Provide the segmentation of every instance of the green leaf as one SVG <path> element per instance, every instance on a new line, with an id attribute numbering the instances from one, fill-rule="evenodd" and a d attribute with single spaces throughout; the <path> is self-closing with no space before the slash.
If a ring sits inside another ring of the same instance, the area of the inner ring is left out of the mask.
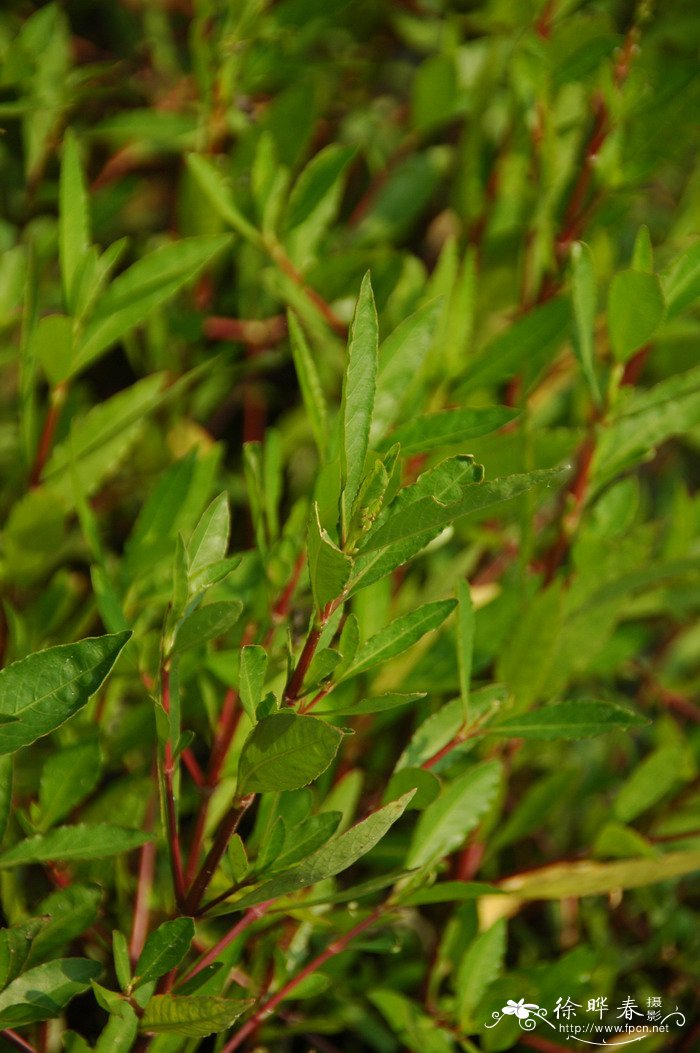
<path id="1" fill-rule="evenodd" d="M 506 948 L 506 922 L 500 918 L 489 929 L 477 936 L 467 949 L 460 963 L 456 978 L 456 989 L 458 993 L 458 1017 L 461 1029 L 466 1033 L 471 1033 L 476 1022 L 474 1014 L 482 997 L 491 983 L 499 976 L 503 968 Z"/>
<path id="2" fill-rule="evenodd" d="M 498 761 L 488 761 L 471 768 L 448 784 L 440 795 L 422 814 L 414 833 L 405 866 L 412 869 L 435 863 L 462 845 L 467 835 L 474 829 L 493 803 L 501 780 L 501 767 Z"/>
<path id="3" fill-rule="evenodd" d="M 219 253 L 230 245 L 229 236 L 201 236 L 178 240 L 160 247 L 142 257 L 114 280 L 101 298 L 76 350 L 71 371 L 72 376 L 83 370 L 144 320 L 157 308 L 173 297 L 183 286 L 194 280 L 206 265 Z"/>
<path id="4" fill-rule="evenodd" d="M 307 261 L 313 260 L 319 241 L 335 217 L 340 203 L 343 185 L 343 175 L 355 152 L 354 148 L 331 144 L 318 152 L 303 170 L 291 191 L 284 224 L 287 234 L 285 238 L 292 256 L 303 269 Z"/>
<path id="5" fill-rule="evenodd" d="M 556 582 L 538 592 L 527 606 L 523 607 L 517 623 L 511 635 L 508 646 L 501 651 L 496 670 L 497 679 L 510 687 L 519 710 L 525 710 L 540 697 L 545 688 L 547 677 L 555 658 L 562 630 L 563 610 L 562 587 Z"/>
<path id="6" fill-rule="evenodd" d="M 518 416 L 517 411 L 504 407 L 491 407 L 454 409 L 416 418 L 400 426 L 390 433 L 379 445 L 380 450 L 387 448 L 393 443 L 400 444 L 402 457 L 425 452 L 445 446 L 459 445 L 468 440 L 486 435 L 506 425 Z"/>
<path id="7" fill-rule="evenodd" d="M 439 903 L 468 901 L 499 891 L 485 882 L 444 881 L 427 888 L 422 888 L 401 899 L 401 904 L 407 906 L 414 906 L 429 905 Z"/>
<path id="8" fill-rule="evenodd" d="M 307 540 L 309 573 L 314 601 L 317 611 L 322 612 L 329 603 L 341 595 L 349 577 L 352 567 L 352 559 L 338 548 L 321 525 L 319 514 L 318 505 L 314 503 L 309 521 Z"/>
<path id="9" fill-rule="evenodd" d="M 642 224 L 639 229 L 636 237 L 633 251 L 632 268 L 635 271 L 652 273 L 654 268 L 653 249 L 649 229 L 646 225 Z"/>
<path id="10" fill-rule="evenodd" d="M 70 508 L 76 503 L 75 494 L 76 483 L 84 498 L 95 492 L 109 474 L 115 472 L 126 454 L 136 441 L 143 428 L 145 418 L 168 397 L 164 374 L 153 374 L 95 406 L 81 418 L 75 421 L 66 440 L 55 447 L 46 465 L 43 480 L 54 501 L 58 495 Z"/>
<path id="11" fill-rule="evenodd" d="M 131 965 L 129 955 L 129 946 L 125 935 L 119 930 L 114 929 L 112 933 L 112 939 L 113 957 L 115 968 L 115 973 L 121 989 L 126 990 L 131 985 Z"/>
<path id="12" fill-rule="evenodd" d="M 287 315 L 291 350 L 304 406 L 320 457 L 324 459 L 327 445 L 327 408 L 320 379 L 310 350 L 303 331 L 295 314 L 290 310 Z"/>
<path id="13" fill-rule="evenodd" d="M 345 674 L 345 678 L 361 674 L 405 651 L 427 633 L 438 628 L 455 608 L 456 600 L 443 600 L 426 604 L 396 619 L 377 633 L 359 648 L 352 664 Z"/>
<path id="14" fill-rule="evenodd" d="M 505 879 L 497 884 L 500 890 L 526 900 L 559 899 L 571 896 L 578 898 L 591 895 L 605 895 L 619 890 L 655 884 L 688 874 L 700 871 L 700 850 L 695 850 L 607 863 L 585 861 L 559 863 Z"/>
<path id="15" fill-rule="evenodd" d="M 440 791 L 440 782 L 432 772 L 421 768 L 404 767 L 394 772 L 383 795 L 383 801 L 388 801 L 406 793 L 410 790 L 416 791 L 408 806 L 408 810 L 414 810 L 421 811 L 436 799 Z"/>
<path id="16" fill-rule="evenodd" d="M 41 318 L 33 330 L 30 339 L 30 354 L 40 362 L 52 386 L 63 383 L 70 375 L 73 355 L 73 324 L 70 318 L 61 314 L 52 314 Z"/>
<path id="17" fill-rule="evenodd" d="M 274 872 L 286 869 L 303 860 L 329 841 L 338 828 L 342 816 L 340 812 L 334 811 L 327 811 L 311 816 L 292 830 L 292 844 L 276 855 L 268 869 Z"/>
<path id="18" fill-rule="evenodd" d="M 228 497 L 226 493 L 221 493 L 204 511 L 193 532 L 187 547 L 187 552 L 189 563 L 189 576 L 191 584 L 209 567 L 225 558 L 228 546 L 230 530 L 230 515 Z"/>
<path id="19" fill-rule="evenodd" d="M 469 698 L 475 629 L 475 613 L 468 583 L 463 579 L 458 584 L 457 650 L 460 690 L 460 694 L 463 710 L 463 718 L 466 726 L 469 715 Z"/>
<path id="20" fill-rule="evenodd" d="M 38 862 L 100 859 L 127 852 L 151 840 L 150 836 L 135 830 L 124 829 L 110 824 L 101 823 L 96 825 L 81 824 L 56 828 L 48 833 L 32 836 L 0 854 L 0 869 Z"/>
<path id="21" fill-rule="evenodd" d="M 265 882 L 256 890 L 246 895 L 235 903 L 235 910 L 245 909 L 250 906 L 294 892 L 341 873 L 369 852 L 380 840 L 403 813 L 412 796 L 412 792 L 379 809 L 365 819 L 330 841 L 311 855 L 298 866 Z"/>
<path id="22" fill-rule="evenodd" d="M 318 718 L 285 712 L 273 714 L 261 720 L 253 729 L 243 745 L 238 768 L 238 794 L 298 789 L 314 780 L 332 763 L 342 738 L 342 733 Z"/>
<path id="23" fill-rule="evenodd" d="M 3 729 L 0 744 L 0 754 L 12 753 L 55 730 L 86 705 L 90 697 L 98 690 L 131 635 L 129 631 L 116 634 L 85 639 L 75 644 L 60 645 L 28 656 L 0 671 L 0 716 L 16 718 Z"/>
<path id="24" fill-rule="evenodd" d="M 136 988 L 158 979 L 180 964 L 188 951 L 195 932 L 193 919 L 187 917 L 181 917 L 163 923 L 155 930 L 149 934 L 134 971 L 133 987 Z"/>
<path id="25" fill-rule="evenodd" d="M 318 706 L 313 709 L 318 716 L 324 714 L 341 717 L 347 717 L 360 716 L 382 712 L 402 706 L 425 697 L 425 692 L 414 692 L 412 693 L 390 693 L 365 699 L 352 706 L 341 706 L 337 708 Z"/>
<path id="26" fill-rule="evenodd" d="M 416 1004 L 404 995 L 393 990 L 379 989 L 370 993 L 370 999 L 383 1015 L 394 1033 L 399 1036 L 402 1046 L 414 1053 L 453 1053 L 454 1047 L 451 1037 L 429 1016 Z"/>
<path id="27" fill-rule="evenodd" d="M 260 236 L 253 225 L 245 218 L 236 205 L 226 178 L 210 159 L 196 154 L 189 154 L 186 158 L 187 164 L 197 183 L 211 204 L 224 221 L 240 234 L 249 240 L 258 241 Z"/>
<path id="28" fill-rule="evenodd" d="M 244 606 L 239 600 L 213 602 L 197 609 L 187 616 L 179 627 L 171 653 L 174 656 L 212 640 L 220 638 L 238 622 Z"/>
<path id="29" fill-rule="evenodd" d="M 212 1034 L 218 1034 L 229 1028 L 242 1013 L 254 1004 L 252 999 L 234 999 L 212 996 L 168 995 L 155 995 L 147 1005 L 140 1022 L 140 1030 L 154 1034 L 172 1033 L 194 1037 L 202 1037 Z"/>
<path id="30" fill-rule="evenodd" d="M 341 423 L 342 523 L 348 525 L 353 505 L 363 476 L 374 402 L 378 361 L 378 323 L 369 271 L 363 279 L 350 332 L 347 362 L 344 379 L 341 412 Z"/>
<path id="31" fill-rule="evenodd" d="M 616 274 L 610 286 L 608 304 L 608 326 L 613 353 L 618 361 L 626 362 L 632 354 L 650 340 L 663 318 L 665 307 L 663 294 L 659 280 L 656 275 L 634 270 L 626 270 Z"/>
<path id="32" fill-rule="evenodd" d="M 575 242 L 571 250 L 571 261 L 572 299 L 574 323 L 574 347 L 596 405 L 601 406 L 601 396 L 595 369 L 595 325 L 597 309 L 597 291 L 591 251 L 585 243 Z"/>
<path id="33" fill-rule="evenodd" d="M 464 726 L 462 701 L 461 696 L 446 703 L 424 720 L 415 731 L 408 745 L 401 755 L 396 765 L 397 769 L 407 766 L 418 767 L 432 757 L 456 735 Z M 472 724 L 477 715 L 486 715 L 501 704 L 507 696 L 507 690 L 501 685 L 496 684 L 470 693 L 470 703 Z"/>
<path id="34" fill-rule="evenodd" d="M 91 241 L 88 199 L 75 136 L 69 128 L 64 135 L 59 187 L 59 255 L 64 297 L 68 310 L 73 310 L 78 276 Z"/>
<path id="35" fill-rule="evenodd" d="M 328 211 L 327 199 L 338 187 L 338 180 L 355 152 L 353 148 L 331 145 L 319 151 L 304 169 L 296 182 L 290 195 L 286 216 L 286 226 L 289 231 L 308 222 L 315 214 Z"/>
<path id="36" fill-rule="evenodd" d="M 32 941 L 44 923 L 42 919 L 31 919 L 9 927 L 0 929 L 0 992 L 21 973 L 28 958 L 32 945 Z"/>
<path id="37" fill-rule="evenodd" d="M 556 704 L 507 719 L 485 729 L 485 733 L 529 739 L 568 739 L 573 740 L 591 737 L 613 731 L 618 731 L 641 726 L 649 722 L 636 714 L 611 703 L 578 701 Z"/>
<path id="38" fill-rule="evenodd" d="M 458 498 L 442 502 L 438 496 L 426 496 L 403 506 L 368 535 L 361 545 L 362 556 L 384 550 L 391 546 L 417 538 L 421 539 L 421 547 L 445 528 L 461 517 L 513 498 L 538 485 L 552 485 L 563 477 L 560 470 L 545 470 L 509 476 L 489 482 L 465 482 L 462 486 Z M 357 561 L 353 577 L 358 576 L 360 567 Z"/>
<path id="39" fill-rule="evenodd" d="M 623 469 L 646 457 L 652 451 L 673 436 L 683 434 L 700 422 L 700 367 L 673 375 L 646 391 L 635 391 L 617 407 L 617 411 L 600 433 L 594 460 L 594 476 L 598 484 L 616 475 Z"/>
<path id="40" fill-rule="evenodd" d="M 372 442 L 378 441 L 398 419 L 404 397 L 419 373 L 430 349 L 442 305 L 440 301 L 433 300 L 403 321 L 383 342 L 379 351 L 379 363 L 375 403 L 370 435 Z"/>
<path id="41" fill-rule="evenodd" d="M 0 1027 L 16 1027 L 59 1016 L 62 1009 L 70 1000 L 90 987 L 90 981 L 100 974 L 102 966 L 97 962 L 81 958 L 66 958 L 53 961 L 29 970 L 14 980 L 0 995 Z"/>
<path id="42" fill-rule="evenodd" d="M 42 770 L 39 791 L 40 829 L 45 830 L 70 813 L 72 809 L 90 794 L 99 781 L 101 760 L 99 745 L 96 739 L 65 748 L 47 760 Z"/>
<path id="43" fill-rule="evenodd" d="M 261 700 L 267 667 L 268 657 L 266 650 L 258 645 L 247 645 L 240 650 L 239 689 L 240 698 L 246 713 L 251 723 L 256 724 L 256 709 Z"/>
<path id="44" fill-rule="evenodd" d="M 94 1049 L 94 1053 L 130 1053 L 137 1035 L 138 1025 L 138 1017 L 132 1008 L 124 1001 L 121 1006 L 119 1016 L 114 1015 L 109 1018 L 107 1023 L 99 1037 Z"/>
<path id="45" fill-rule="evenodd" d="M 33 941 L 28 960 L 30 965 L 39 964 L 65 949 L 97 920 L 102 901 L 102 890 L 97 886 L 74 883 L 63 889 L 58 889 L 42 900 L 36 910 L 43 922 Z"/>
<path id="46" fill-rule="evenodd" d="M 686 772 L 692 778 L 693 770 L 688 767 L 686 750 L 678 744 L 670 743 L 655 750 L 640 763 L 626 780 L 617 794 L 613 807 L 614 816 L 624 822 L 630 822 L 646 811 L 685 781 Z"/>
<path id="47" fill-rule="evenodd" d="M 700 295 L 700 240 L 698 240 L 684 253 L 676 259 L 661 280 L 667 307 L 667 314 L 669 318 L 674 316 L 692 304 Z"/>
<path id="48" fill-rule="evenodd" d="M 566 338 L 570 317 L 569 303 L 564 299 L 558 298 L 533 309 L 511 325 L 491 341 L 483 352 L 475 359 L 459 389 L 460 395 L 500 382 L 525 369 L 529 378 L 533 377 L 547 362 Z"/>
<path id="49" fill-rule="evenodd" d="M 8 755 L 0 755 L 0 845 L 4 837 L 12 806 L 13 766 L 12 756 Z"/>

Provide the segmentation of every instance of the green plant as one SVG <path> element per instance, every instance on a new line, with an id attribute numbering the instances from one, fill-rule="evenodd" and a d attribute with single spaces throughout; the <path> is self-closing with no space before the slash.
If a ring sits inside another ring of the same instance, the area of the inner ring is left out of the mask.
<path id="1" fill-rule="evenodd" d="M 91 7 L 68 1 L 0 17 L 3 208 L 0 266 L 2 505 L 0 647 L 0 1030 L 6 1046 L 43 1053 L 268 1049 L 467 1051 L 541 1046 L 507 999 L 553 1006 L 557 998 L 671 995 L 687 1014 L 698 979 L 698 791 L 700 640 L 697 628 L 700 506 L 691 486 L 700 433 L 698 178 L 688 169 L 698 131 L 686 117 L 699 100 L 693 72 L 698 20 L 682 0 L 655 12 L 622 4 L 384 3 L 302 0 L 110 6 L 98 31 L 86 23 Z"/>

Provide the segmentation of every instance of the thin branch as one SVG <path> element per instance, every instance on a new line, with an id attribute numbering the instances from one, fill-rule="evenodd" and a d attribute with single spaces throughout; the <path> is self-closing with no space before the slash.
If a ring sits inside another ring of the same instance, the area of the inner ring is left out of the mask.
<path id="1" fill-rule="evenodd" d="M 137 961 L 143 949 L 149 926 L 150 902 L 153 883 L 157 847 L 155 841 L 146 841 L 141 850 L 135 904 L 129 951 L 132 964 Z M 145 826 L 147 831 L 151 829 L 154 820 L 155 804 L 153 797 L 148 801 Z"/>
<path id="2" fill-rule="evenodd" d="M 184 913 L 192 915 L 196 913 L 198 907 L 225 852 L 230 839 L 236 831 L 244 815 L 254 800 L 254 794 L 249 794 L 238 802 L 234 802 L 222 819 L 217 829 L 213 843 L 198 874 L 185 898 L 183 906 Z"/>
<path id="3" fill-rule="evenodd" d="M 335 313 L 330 306 L 317 291 L 307 284 L 303 276 L 297 269 L 287 255 L 281 244 L 275 240 L 271 241 L 267 240 L 265 245 L 271 257 L 283 271 L 300 290 L 315 308 L 334 332 L 343 338 L 347 337 L 348 329 L 345 323 Z"/>
<path id="4" fill-rule="evenodd" d="M 265 1019 L 272 1014 L 280 1003 L 309 976 L 313 974 L 329 960 L 344 951 L 352 940 L 372 926 L 388 909 L 386 904 L 382 904 L 345 934 L 334 941 L 320 954 L 287 981 L 279 991 L 259 1007 L 249 1019 L 222 1049 L 220 1053 L 232 1053 L 241 1046 L 244 1041 L 254 1033 Z"/>
<path id="5" fill-rule="evenodd" d="M 182 906 L 185 896 L 185 885 L 174 788 L 174 775 L 176 768 L 171 744 L 169 740 L 165 743 L 163 771 L 167 836 L 175 898 L 178 909 Z M 168 666 L 164 664 L 161 670 L 161 701 L 166 714 L 170 714 L 170 687 Z"/>
<path id="6" fill-rule="evenodd" d="M 200 959 L 185 975 L 179 983 L 183 983 L 193 978 L 215 961 L 224 950 L 243 932 L 255 922 L 264 916 L 274 900 L 269 900 L 253 907 L 246 911 L 233 928 L 206 953 Z"/>
<path id="7" fill-rule="evenodd" d="M 29 484 L 33 489 L 39 485 L 46 462 L 51 452 L 56 430 L 68 390 L 65 382 L 57 385 L 50 393 L 49 404 L 33 465 L 30 473 Z"/>
<path id="8" fill-rule="evenodd" d="M 311 628 L 296 666 L 289 677 L 284 694 L 284 703 L 289 706 L 295 703 L 301 691 L 303 683 L 316 651 L 322 632 L 323 627 L 319 622 Z"/>
<path id="9" fill-rule="evenodd" d="M 24 1053 L 37 1053 L 37 1050 L 25 1039 L 12 1029 L 5 1029 L 0 1032 L 0 1036 L 17 1049 L 21 1050 Z"/>

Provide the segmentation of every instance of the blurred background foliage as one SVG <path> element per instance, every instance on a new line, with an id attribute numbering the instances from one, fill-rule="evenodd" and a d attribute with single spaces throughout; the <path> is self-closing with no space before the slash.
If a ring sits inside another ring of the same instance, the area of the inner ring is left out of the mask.
<path id="1" fill-rule="evenodd" d="M 0 14 L 0 454 L 2 649 L 5 664 L 50 645 L 129 626 L 140 639 L 77 732 L 72 724 L 19 757 L 14 778 L 20 828 L 33 828 L 40 775 L 56 744 L 76 746 L 99 732 L 99 768 L 79 815 L 95 821 L 117 811 L 128 827 L 145 823 L 154 727 L 141 676 L 153 682 L 178 530 L 188 534 L 214 493 L 229 491 L 238 568 L 216 588 L 221 599 L 242 599 L 248 620 L 275 633 L 275 660 L 283 673 L 287 642 L 270 613 L 299 559 L 319 458 L 286 333 L 288 308 L 302 320 L 327 403 L 338 405 L 348 327 L 363 273 L 370 268 L 383 340 L 418 310 L 428 319 L 391 376 L 376 442 L 426 413 L 461 406 L 510 405 L 518 419 L 490 435 L 405 448 L 405 480 L 451 453 L 471 453 L 491 477 L 570 463 L 573 469 L 558 495 L 535 493 L 457 524 L 407 571 L 373 584 L 352 601 L 363 640 L 417 603 L 444 598 L 467 575 L 477 610 L 473 675 L 478 687 L 499 682 L 519 712 L 551 699 L 592 698 L 627 704 L 650 721 L 642 730 L 568 745 L 514 739 L 497 747 L 508 782 L 467 847 L 449 859 L 447 877 L 495 882 L 546 864 L 562 863 L 558 896 L 480 900 L 481 927 L 508 915 L 508 940 L 476 945 L 479 914 L 474 902 L 415 906 L 329 966 L 329 984 L 268 1028 L 271 1049 L 315 1048 L 293 1033 L 324 1032 L 344 1050 L 508 1049 L 532 1040 L 507 1023 L 489 1032 L 482 1025 L 508 996 L 546 1004 L 568 994 L 662 995 L 690 1015 L 690 1029 L 671 1046 L 649 1038 L 646 1049 L 696 1049 L 700 942 L 698 878 L 665 881 L 579 898 L 572 863 L 649 858 L 660 864 L 666 853 L 700 853 L 700 639 L 698 458 L 700 453 L 700 219 L 698 17 L 694 2 L 467 0 L 174 0 L 30 4 L 9 0 Z M 429 693 L 410 708 L 358 719 L 339 783 L 320 786 L 350 818 L 381 797 L 398 756 L 410 741 L 420 764 L 454 733 L 425 723 L 460 691 L 454 626 L 370 676 L 364 695 L 396 689 Z M 243 621 L 214 648 L 182 662 L 182 706 L 195 754 L 205 753 L 244 627 Z M 288 972 L 348 908 L 300 908 L 290 914 L 301 926 L 263 928 L 245 963 L 257 985 Z M 80 880 L 111 890 L 56 947 L 83 937 L 100 910 L 106 928 L 129 927 L 134 871 L 122 862 L 76 866 Z M 5 876 L 6 921 L 38 911 L 50 885 Z M 372 854 L 362 879 L 401 867 L 408 828 L 399 824 Z M 304 571 L 288 618 L 293 646 L 304 634 L 311 602 Z M 67 1021 L 92 1041 L 103 1019 L 93 1004 Z M 458 774 L 470 761 L 467 743 L 434 772 Z M 183 779 L 185 837 L 197 807 L 196 789 Z M 88 206 L 61 221 L 61 196 L 80 202 L 83 170 Z M 466 982 L 477 960 L 483 984 Z"/>

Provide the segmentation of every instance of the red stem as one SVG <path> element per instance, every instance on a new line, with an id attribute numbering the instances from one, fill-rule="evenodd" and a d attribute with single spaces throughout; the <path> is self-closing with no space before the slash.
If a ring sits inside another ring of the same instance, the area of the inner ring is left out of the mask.
<path id="1" fill-rule="evenodd" d="M 0 1031 L 0 1037 L 4 1038 L 9 1043 L 24 1053 L 37 1053 L 35 1047 L 13 1030 L 8 1028 Z"/>
<path id="2" fill-rule="evenodd" d="M 195 914 L 199 905 L 224 854 L 229 841 L 237 829 L 244 815 L 254 800 L 254 794 L 249 794 L 231 806 L 220 823 L 210 850 L 185 899 L 183 906 L 184 913 L 191 915 Z"/>
<path id="3" fill-rule="evenodd" d="M 165 745 L 163 771 L 165 787 L 165 805 L 167 834 L 175 898 L 178 909 L 182 906 L 185 896 L 185 886 L 181 846 L 180 842 L 174 788 L 174 775 L 176 768 L 171 744 L 168 740 Z M 161 701 L 166 714 L 170 714 L 170 694 L 169 671 L 165 664 L 161 671 Z"/>
<path id="4" fill-rule="evenodd" d="M 142 846 L 140 860 L 135 904 L 130 943 L 130 956 L 133 964 L 137 961 L 143 949 L 149 926 L 150 901 L 155 869 L 156 851 L 156 842 L 148 841 Z M 153 824 L 155 808 L 154 800 L 151 796 L 147 806 L 145 829 L 150 830 Z"/>
<path id="5" fill-rule="evenodd" d="M 54 388 L 50 395 L 50 402 L 37 450 L 34 463 L 30 473 L 29 484 L 33 489 L 39 485 L 44 468 L 52 448 L 56 430 L 67 393 L 67 386 L 64 382 Z"/>
<path id="6" fill-rule="evenodd" d="M 343 952 L 352 940 L 372 926 L 388 908 L 383 904 L 342 936 L 335 940 L 322 952 L 295 975 L 274 995 L 258 1008 L 250 1018 L 223 1048 L 220 1053 L 233 1053 L 251 1035 L 256 1031 L 265 1018 L 272 1014 L 277 1006 L 310 975 L 317 971 L 330 959 Z"/>
<path id="7" fill-rule="evenodd" d="M 294 283 L 314 306 L 324 319 L 331 329 L 343 338 L 347 337 L 347 326 L 335 313 L 330 306 L 316 290 L 307 285 L 303 277 L 286 254 L 281 245 L 274 243 L 269 250 L 271 255 L 280 268 Z"/>
<path id="8" fill-rule="evenodd" d="M 288 681 L 284 694 L 284 703 L 290 706 L 295 703 L 302 689 L 304 680 L 314 656 L 322 633 L 323 624 L 315 624 L 310 631 L 305 643 L 297 664 Z"/>
<path id="9" fill-rule="evenodd" d="M 180 982 L 182 983 L 191 979 L 215 961 L 219 956 L 236 938 L 256 921 L 263 917 L 274 901 L 270 900 L 255 906 L 246 911 L 233 928 L 207 952 L 200 959 L 188 972 Z"/>

